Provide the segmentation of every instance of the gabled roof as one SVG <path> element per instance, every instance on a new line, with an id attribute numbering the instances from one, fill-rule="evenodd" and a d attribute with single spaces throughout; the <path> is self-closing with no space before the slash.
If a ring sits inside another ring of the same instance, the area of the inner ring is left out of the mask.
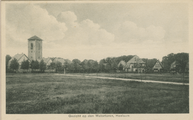
<path id="1" fill-rule="evenodd" d="M 51 58 L 47 57 L 49 58 L 42 58 L 42 59 L 46 64 L 51 60 L 52 62 Z"/>
<path id="2" fill-rule="evenodd" d="M 42 39 L 38 37 L 36 36 L 37 35 L 33 36 L 27 40 L 38 40 L 42 41 Z"/>
<path id="3" fill-rule="evenodd" d="M 118 63 L 118 67 L 121 65 L 123 65 L 124 68 L 126 66 L 126 62 L 122 60 Z"/>
<path id="4" fill-rule="evenodd" d="M 14 58 L 17 59 L 18 62 L 24 55 L 27 59 L 28 58 L 29 61 L 29 59 L 25 54 L 21 53 L 23 54 L 17 54 L 11 58 L 14 59 Z"/>
<path id="5" fill-rule="evenodd" d="M 156 64 L 156 63 L 160 63 L 158 64 L 162 67 L 160 68 L 163 68 L 163 66 L 159 60 L 157 60 L 153 67 L 154 69 Z"/>
<path id="6" fill-rule="evenodd" d="M 15 55 L 9 60 L 8 65 L 9 66 L 12 60 L 15 59 L 18 61 L 24 56 L 25 57 L 28 59 L 29 62 L 30 60 L 26 55 L 22 53 L 23 54 L 17 54 Z"/>
<path id="7" fill-rule="evenodd" d="M 179 65 L 180 64 L 176 61 L 175 61 L 170 65 L 170 69 L 174 68 L 175 65 Z"/>
<path id="8" fill-rule="evenodd" d="M 137 56 L 135 55 L 134 57 L 127 62 L 127 64 L 134 63 L 146 63 L 144 61 Z"/>
<path id="9" fill-rule="evenodd" d="M 56 58 L 52 61 L 55 62 L 61 62 L 63 65 L 64 63 L 65 62 L 63 58 Z"/>

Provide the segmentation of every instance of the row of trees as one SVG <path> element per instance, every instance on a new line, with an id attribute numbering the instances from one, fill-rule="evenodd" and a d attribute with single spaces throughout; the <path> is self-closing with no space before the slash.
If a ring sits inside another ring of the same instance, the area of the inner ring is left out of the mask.
<path id="1" fill-rule="evenodd" d="M 31 68 L 33 72 L 33 70 L 38 69 L 42 72 L 44 72 L 46 68 L 46 67 L 49 69 L 54 69 L 57 71 L 55 72 L 66 70 L 67 72 L 82 73 L 104 72 L 114 72 L 117 70 L 123 70 L 123 66 L 117 66 L 120 61 L 123 60 L 126 62 L 130 60 L 133 56 L 134 55 L 127 55 L 129 56 L 112 57 L 108 57 L 104 59 L 102 59 L 98 62 L 94 60 L 86 60 L 86 59 L 81 62 L 81 61 L 77 59 L 73 59 L 70 63 L 69 60 L 68 60 L 63 63 L 59 62 L 53 62 L 48 66 L 46 66 L 46 65 L 42 59 L 40 62 L 36 61 L 32 61 L 30 64 L 29 61 L 23 61 L 21 64 L 21 69 L 29 70 L 27 69 Z M 163 65 L 165 70 L 168 71 L 170 70 L 170 65 L 176 60 L 180 65 L 179 64 L 179 69 L 181 69 L 183 73 L 184 72 L 186 66 L 189 61 L 189 57 L 188 53 L 182 53 L 174 54 L 172 53 L 168 55 L 163 57 L 162 62 Z M 145 67 L 146 71 L 151 71 L 153 67 L 157 60 L 158 59 L 144 59 L 146 58 L 142 59 L 146 64 Z M 19 68 L 19 64 L 15 58 L 11 63 L 10 66 L 11 69 L 16 70 Z M 8 65 L 8 62 L 11 58 L 11 56 L 7 55 L 6 58 L 6 69 Z"/>
<path id="2" fill-rule="evenodd" d="M 33 71 L 37 69 L 41 71 L 39 72 L 44 72 L 46 68 L 46 65 L 42 59 L 39 63 L 37 60 L 35 61 L 32 60 L 31 65 L 30 62 L 27 60 L 26 60 L 21 63 L 21 67 L 19 64 L 17 60 L 17 59 L 14 58 L 11 62 L 10 64 L 10 68 L 8 69 L 8 64 L 6 60 L 6 69 L 8 72 L 9 69 L 14 71 L 18 70 L 19 68 L 19 67 L 24 70 L 28 70 L 30 67 L 32 70 Z"/>

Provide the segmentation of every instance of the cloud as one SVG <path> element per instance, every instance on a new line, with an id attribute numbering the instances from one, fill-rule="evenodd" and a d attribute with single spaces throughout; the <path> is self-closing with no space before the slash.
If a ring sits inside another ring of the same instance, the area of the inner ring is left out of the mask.
<path id="1" fill-rule="evenodd" d="M 58 14 L 57 19 L 58 21 L 66 23 L 68 26 L 68 27 L 72 27 L 77 25 L 76 20 L 77 20 L 77 16 L 73 13 L 75 12 L 67 11 L 66 12 L 62 12 Z"/>
<path id="2" fill-rule="evenodd" d="M 24 4 L 26 5 L 19 4 L 21 5 L 15 5 L 11 6 L 10 4 L 8 11 L 7 12 L 6 20 L 7 19 L 6 27 L 6 31 L 7 35 L 8 36 L 14 40 L 20 41 L 21 42 L 26 40 L 30 37 L 34 35 L 36 35 L 46 41 L 52 41 L 56 40 L 61 39 L 65 36 L 65 32 L 67 29 L 65 23 L 58 22 L 54 16 L 49 15 L 47 11 L 36 5 L 28 4 Z"/>
<path id="3" fill-rule="evenodd" d="M 126 21 L 119 25 L 119 26 L 116 32 L 116 40 L 120 42 L 132 42 L 136 43 L 148 41 L 155 42 L 159 42 L 163 40 L 165 35 L 165 31 L 162 27 L 158 26 L 154 26 L 152 25 L 146 28 L 138 27 L 134 22 L 128 21 Z"/>
<path id="4" fill-rule="evenodd" d="M 92 20 L 88 19 L 86 19 L 80 22 L 76 22 L 77 18 L 75 14 L 73 12 L 69 11 L 65 12 L 61 12 L 57 17 L 57 20 L 61 22 L 65 22 L 68 27 L 68 32 L 67 30 L 66 35 L 63 39 L 63 41 L 65 44 L 78 45 L 82 44 L 83 45 L 88 45 L 105 44 L 110 44 L 113 40 L 114 42 L 114 34 L 108 32 L 104 29 L 98 24 L 93 22 Z"/>

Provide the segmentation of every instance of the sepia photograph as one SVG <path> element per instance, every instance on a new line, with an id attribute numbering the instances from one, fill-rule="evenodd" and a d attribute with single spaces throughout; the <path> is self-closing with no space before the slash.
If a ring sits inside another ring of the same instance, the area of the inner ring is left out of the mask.
<path id="1" fill-rule="evenodd" d="M 30 1 L 26 2 L 16 1 L 4 2 L 1 2 L 1 25 L 2 64 L 1 71 L 3 76 L 1 83 L 3 97 L 1 97 L 2 108 L 5 115 L 17 115 L 55 114 L 66 115 L 70 118 L 86 117 L 99 118 L 127 118 L 136 115 L 150 114 L 155 115 L 173 114 L 178 115 L 189 115 L 184 118 L 190 119 L 190 90 L 189 86 L 190 74 L 189 66 L 190 42 L 190 6 L 188 2 L 128 2 L 124 1 L 120 2 L 94 2 L 88 1 L 80 2 L 71 2 L 67 1 L 59 2 L 50 1 L 44 2 Z"/>

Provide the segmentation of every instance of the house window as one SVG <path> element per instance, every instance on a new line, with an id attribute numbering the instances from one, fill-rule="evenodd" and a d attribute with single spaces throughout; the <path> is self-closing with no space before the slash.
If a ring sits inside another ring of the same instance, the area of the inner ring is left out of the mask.
<path id="1" fill-rule="evenodd" d="M 31 43 L 31 49 L 33 49 L 33 43 Z"/>

